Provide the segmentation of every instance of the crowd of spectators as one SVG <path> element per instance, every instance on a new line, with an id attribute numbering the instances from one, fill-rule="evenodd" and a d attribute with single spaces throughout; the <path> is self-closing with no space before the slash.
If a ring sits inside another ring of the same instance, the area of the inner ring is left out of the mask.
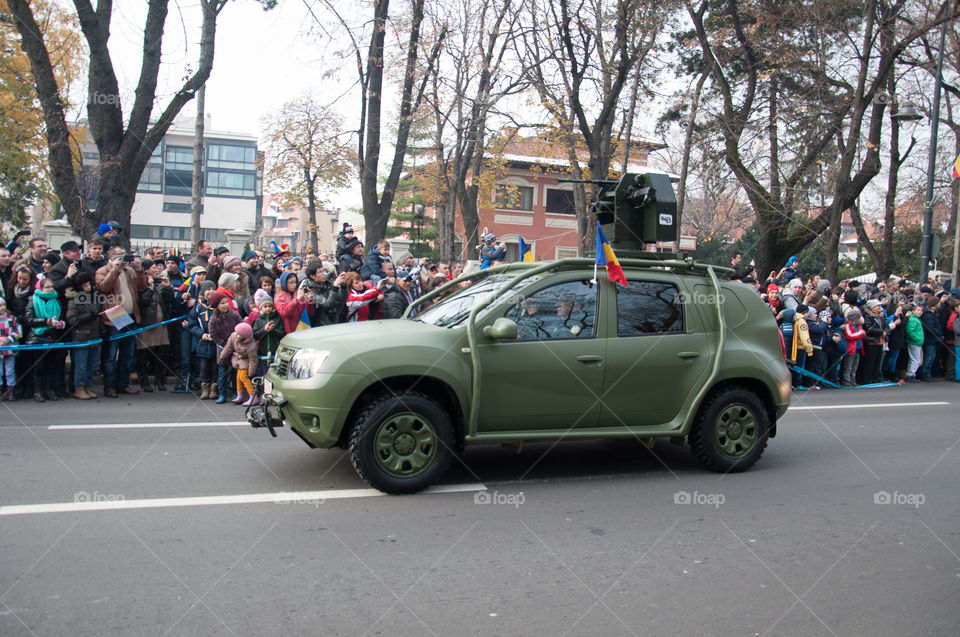
<path id="1" fill-rule="evenodd" d="M 931 382 L 939 379 L 960 382 L 960 359 L 958 350 L 960 322 L 956 320 L 960 289 L 948 289 L 932 281 L 922 285 L 896 276 L 872 283 L 850 280 L 830 281 L 817 276 L 802 278 L 798 258 L 793 256 L 781 270 L 761 279 L 750 266 L 741 267 L 741 254 L 734 254 L 730 264 L 734 271 L 733 278 L 755 287 L 775 317 L 784 340 L 784 354 L 791 367 L 794 390 L 818 389 L 835 385 L 850 387 L 880 383 Z"/>
<path id="2" fill-rule="evenodd" d="M 256 403 L 252 381 L 264 372 L 265 364 L 285 334 L 306 327 L 402 316 L 412 300 L 461 274 L 462 265 L 415 258 L 409 250 L 393 255 L 386 240 L 366 250 L 347 223 L 339 233 L 335 255 L 296 256 L 276 248 L 268 261 L 263 250 L 247 250 L 241 256 L 202 240 L 185 263 L 180 256 L 152 247 L 142 255 L 125 250 L 114 224 L 103 224 L 85 246 L 70 240 L 54 251 L 38 236 L 20 246 L 21 233 L 0 250 L 0 398 L 11 401 L 30 397 L 39 402 L 70 396 L 83 401 L 98 397 L 93 388 L 99 375 L 104 398 L 165 390 L 173 378 L 173 392 L 199 392 L 201 398 L 247 405 Z M 31 345 L 39 347 L 3 350 L 3 346 Z"/>
<path id="3" fill-rule="evenodd" d="M 199 392 L 200 398 L 249 405 L 257 403 L 253 383 L 285 334 L 301 329 L 338 323 L 401 317 L 415 299 L 462 274 L 462 265 L 418 259 L 408 250 L 393 255 L 387 240 L 366 249 L 346 223 L 339 234 L 335 254 L 301 257 L 276 248 L 268 261 L 263 250 L 248 250 L 238 256 L 203 239 L 189 260 L 153 247 L 142 255 L 126 251 L 113 224 L 103 224 L 85 247 L 71 240 L 52 251 L 41 237 L 30 238 L 20 254 L 19 235 L 0 251 L 0 398 L 10 401 L 30 397 L 39 402 L 70 396 L 83 401 L 99 397 L 93 389 L 99 376 L 104 398 L 167 390 L 167 381 L 173 378 L 173 392 Z M 960 383 L 960 358 L 957 349 L 960 322 L 956 321 L 960 292 L 934 284 L 920 285 L 895 277 L 873 284 L 802 277 L 797 257 L 763 280 L 735 254 L 732 260 L 733 278 L 754 287 L 772 312 L 781 331 L 795 390 L 894 382 L 931 382 L 940 378 Z M 504 256 L 493 235 L 483 234 L 483 268 L 499 262 Z M 27 349 L 3 349 L 19 345 L 35 346 Z"/>

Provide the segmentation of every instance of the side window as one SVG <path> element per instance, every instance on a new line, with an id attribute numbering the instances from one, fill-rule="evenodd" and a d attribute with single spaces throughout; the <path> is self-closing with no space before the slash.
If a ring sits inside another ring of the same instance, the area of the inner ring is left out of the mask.
<path id="1" fill-rule="evenodd" d="M 630 281 L 627 288 L 617 286 L 617 335 L 623 337 L 649 334 L 678 333 L 684 331 L 683 306 L 679 290 L 674 284 L 650 281 Z"/>
<path id="2" fill-rule="evenodd" d="M 598 288 L 587 280 L 562 283 L 544 288 L 520 299 L 505 315 L 516 322 L 518 326 L 518 340 L 547 340 L 592 338 L 595 333 Z"/>

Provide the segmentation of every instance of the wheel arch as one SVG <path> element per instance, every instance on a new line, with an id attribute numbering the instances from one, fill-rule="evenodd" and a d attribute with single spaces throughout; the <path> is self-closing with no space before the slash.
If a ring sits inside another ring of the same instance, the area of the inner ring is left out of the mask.
<path id="1" fill-rule="evenodd" d="M 377 397 L 387 394 L 398 394 L 411 390 L 424 394 L 437 402 L 447 411 L 454 426 L 455 441 L 457 450 L 462 450 L 465 430 L 465 420 L 461 403 L 454 389 L 446 382 L 436 377 L 416 375 L 399 375 L 381 379 L 371 384 L 361 391 L 351 406 L 335 446 L 346 448 L 349 442 L 353 424 L 364 407 Z"/>

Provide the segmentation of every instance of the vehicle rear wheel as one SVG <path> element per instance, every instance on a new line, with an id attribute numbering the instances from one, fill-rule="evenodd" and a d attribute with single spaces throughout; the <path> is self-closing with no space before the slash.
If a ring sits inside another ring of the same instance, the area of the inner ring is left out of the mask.
<path id="1" fill-rule="evenodd" d="M 694 455 L 702 465 L 714 471 L 726 473 L 744 471 L 753 465 L 761 456 L 767 444 L 770 427 L 769 417 L 760 398 L 751 391 L 743 388 L 735 387 L 721 390 L 710 396 L 701 408 L 688 437 L 688 442 Z"/>
<path id="2" fill-rule="evenodd" d="M 388 493 L 412 493 L 422 490 L 437 481 L 447 469 L 452 456 L 454 441 L 453 428 L 449 415 L 434 399 L 417 392 L 406 392 L 398 395 L 387 395 L 377 398 L 360 413 L 354 423 L 350 434 L 349 452 L 352 463 L 359 476 L 375 488 Z"/>

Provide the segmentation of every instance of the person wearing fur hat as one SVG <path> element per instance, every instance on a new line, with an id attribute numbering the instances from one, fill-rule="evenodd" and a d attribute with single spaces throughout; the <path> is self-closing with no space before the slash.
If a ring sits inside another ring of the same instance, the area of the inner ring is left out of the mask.
<path id="1" fill-rule="evenodd" d="M 70 284 L 77 293 L 69 301 L 66 317 L 71 341 L 77 343 L 100 339 L 100 306 L 96 295 L 92 290 L 93 277 L 87 272 L 82 271 L 72 276 Z M 99 343 L 71 349 L 71 362 L 74 379 L 74 399 L 87 400 L 97 397 L 92 388 L 100 358 L 101 347 Z"/>
<path id="2" fill-rule="evenodd" d="M 217 351 L 221 351 L 226 344 L 235 327 L 241 322 L 238 312 L 232 308 L 230 298 L 219 290 L 210 297 L 210 305 L 213 310 L 208 326 L 210 339 L 218 346 Z M 218 396 L 217 403 L 221 404 L 226 402 L 230 393 L 233 379 L 231 374 L 232 368 L 229 363 L 225 364 L 220 358 L 218 353 Z"/>
<path id="3" fill-rule="evenodd" d="M 196 376 L 200 384 L 201 391 L 200 399 L 216 399 L 215 388 L 216 346 L 209 334 L 209 322 L 213 314 L 213 310 L 210 306 L 210 302 L 215 290 L 214 282 L 206 281 L 199 285 L 198 297 L 195 304 L 190 309 L 186 318 L 182 323 L 183 327 L 190 333 L 190 346 L 195 358 Z M 182 377 L 182 381 L 185 387 L 187 383 L 186 377 Z"/>
<path id="4" fill-rule="evenodd" d="M 259 404 L 255 396 L 254 388 L 250 378 L 255 375 L 259 362 L 257 351 L 258 345 L 253 336 L 253 329 L 248 323 L 238 323 L 218 356 L 218 363 L 222 366 L 228 363 L 236 370 L 237 393 L 232 403 L 247 406 Z"/>

